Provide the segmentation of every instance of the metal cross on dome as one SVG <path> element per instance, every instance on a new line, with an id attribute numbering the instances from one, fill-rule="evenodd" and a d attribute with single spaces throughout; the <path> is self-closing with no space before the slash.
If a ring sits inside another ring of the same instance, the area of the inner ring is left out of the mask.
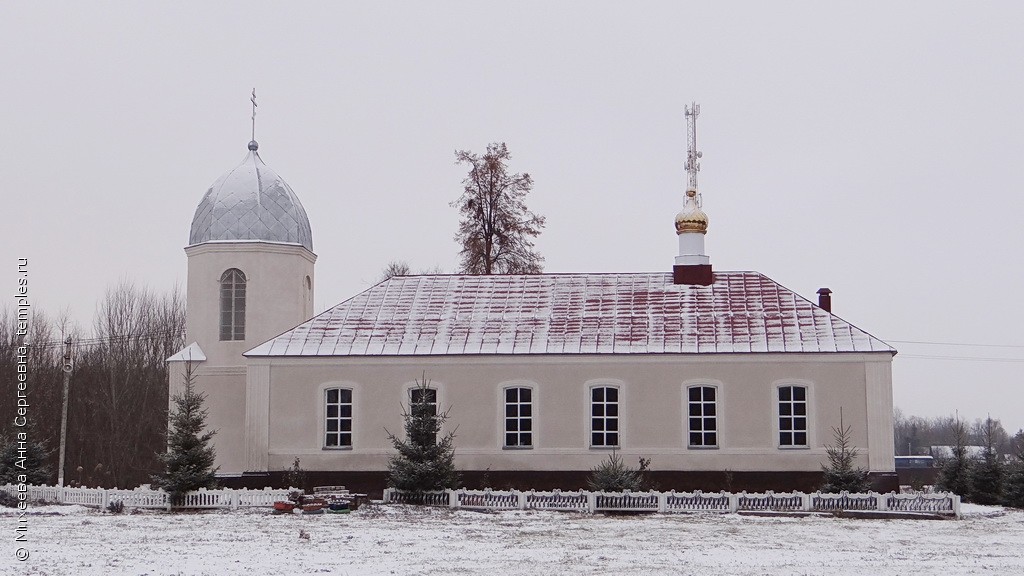
<path id="1" fill-rule="evenodd" d="M 252 135 L 251 140 L 255 141 L 255 117 L 257 105 L 256 100 L 255 88 L 253 88 L 251 97 L 252 109 Z"/>

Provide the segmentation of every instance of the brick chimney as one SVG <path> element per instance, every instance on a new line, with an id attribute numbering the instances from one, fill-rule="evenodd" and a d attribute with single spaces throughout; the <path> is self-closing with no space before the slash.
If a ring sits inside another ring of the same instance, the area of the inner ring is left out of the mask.
<path id="1" fill-rule="evenodd" d="M 827 312 L 831 312 L 831 295 L 832 291 L 826 287 L 818 289 L 817 293 L 819 297 L 818 306 Z"/>

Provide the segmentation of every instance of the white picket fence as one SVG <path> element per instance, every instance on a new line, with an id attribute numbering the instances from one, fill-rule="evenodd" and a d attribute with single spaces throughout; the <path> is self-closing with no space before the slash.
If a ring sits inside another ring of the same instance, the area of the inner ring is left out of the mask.
<path id="1" fill-rule="evenodd" d="M 782 493 L 676 492 L 656 492 L 528 491 L 469 490 L 465 489 L 408 493 L 389 488 L 384 491 L 384 503 L 409 503 L 479 510 L 564 510 L 590 513 L 612 511 L 674 513 L 708 512 L 733 513 L 746 511 L 781 512 L 893 511 L 934 513 L 960 515 L 960 496 L 950 493 L 919 494 L 877 493 L 808 493 L 796 492 Z"/>
<path id="2" fill-rule="evenodd" d="M 127 508 L 172 509 L 171 501 L 168 493 L 161 489 L 156 490 L 143 488 L 124 489 L 81 488 L 27 485 L 25 489 L 28 501 L 42 501 L 63 504 L 75 504 L 105 508 L 112 502 L 120 502 Z M 289 492 L 295 489 L 274 489 L 266 488 L 261 490 L 235 489 L 198 490 L 186 493 L 183 502 L 173 508 L 208 509 L 236 509 L 246 507 L 271 507 L 275 501 L 287 500 Z M 18 485 L 0 485 L 0 491 L 5 491 L 16 496 L 20 489 Z"/>

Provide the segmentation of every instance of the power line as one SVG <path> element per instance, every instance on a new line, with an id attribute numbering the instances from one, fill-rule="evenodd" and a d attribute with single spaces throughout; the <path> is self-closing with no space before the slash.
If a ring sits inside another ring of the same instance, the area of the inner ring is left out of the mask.
<path id="1" fill-rule="evenodd" d="M 1024 363 L 1024 358 L 1005 358 L 983 357 L 957 356 L 925 355 L 899 354 L 899 358 L 921 359 L 938 360 L 971 361 L 988 362 L 1019 363 Z"/>
<path id="2" fill-rule="evenodd" d="M 975 347 L 1008 348 L 1024 349 L 1024 345 L 1000 344 L 976 343 L 962 343 L 942 342 L 920 341 L 896 340 L 883 340 L 888 343 L 909 344 L 948 346 Z"/>
<path id="3" fill-rule="evenodd" d="M 78 347 L 88 347 L 109 344 L 126 343 L 145 340 L 148 341 L 172 338 L 185 335 L 184 331 L 177 332 L 173 331 L 166 331 L 143 334 L 129 334 L 113 336 L 73 339 L 73 346 Z M 47 340 L 36 342 L 29 341 L 25 345 L 36 348 L 56 348 L 64 345 L 63 340 Z"/>

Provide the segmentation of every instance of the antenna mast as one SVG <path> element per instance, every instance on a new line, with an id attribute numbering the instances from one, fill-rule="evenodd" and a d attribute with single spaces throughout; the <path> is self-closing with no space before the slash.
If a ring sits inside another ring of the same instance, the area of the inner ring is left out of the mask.
<path id="1" fill-rule="evenodd" d="M 684 107 L 687 120 L 688 134 L 688 145 L 687 158 L 685 166 L 689 176 L 688 190 L 697 191 L 697 173 L 700 169 L 699 159 L 703 156 L 701 152 L 697 151 L 696 144 L 696 121 L 697 117 L 700 113 L 700 105 L 694 102 L 688 107 Z"/>

